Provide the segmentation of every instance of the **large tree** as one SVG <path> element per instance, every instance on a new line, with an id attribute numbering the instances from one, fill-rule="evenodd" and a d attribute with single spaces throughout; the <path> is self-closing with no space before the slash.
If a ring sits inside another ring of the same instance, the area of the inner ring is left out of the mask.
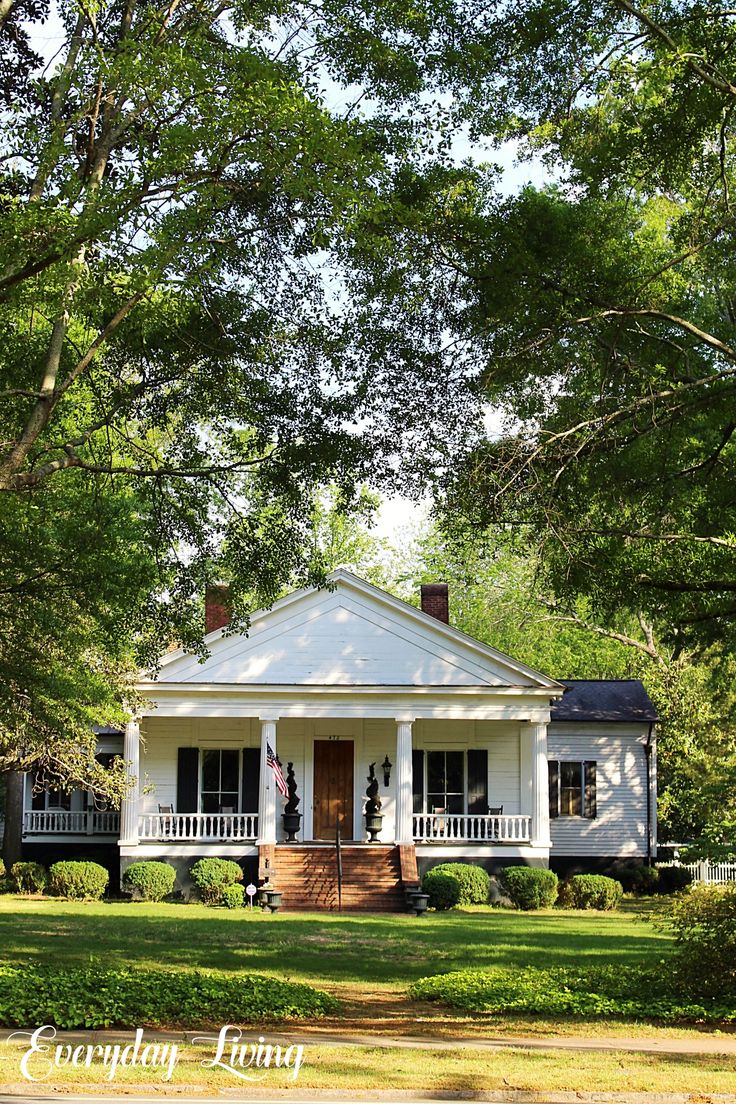
<path id="1" fill-rule="evenodd" d="M 393 313 L 369 319 L 370 304 L 346 294 L 347 272 L 358 260 L 352 248 L 372 216 L 391 209 L 393 167 L 404 155 L 431 159 L 439 149 L 431 124 L 441 110 L 425 93 L 458 84 L 458 49 L 472 34 L 461 3 L 341 3 L 106 0 L 91 6 L 76 0 L 2 0 L 0 7 L 0 524 L 8 539 L 0 571 L 0 765 L 28 768 L 42 759 L 77 781 L 84 725 L 124 702 L 123 664 L 151 663 L 170 640 L 201 647 L 201 597 L 206 581 L 224 576 L 232 581 L 235 621 L 246 624 L 248 604 L 272 601 L 285 581 L 318 581 L 324 567 L 310 553 L 314 501 L 322 486 L 334 482 L 347 509 L 364 477 L 385 483 L 411 474 L 431 466 L 437 450 L 457 446 L 466 431 L 458 414 L 463 381 L 445 372 L 438 342 L 416 341 Z M 441 434 L 425 416 L 427 390 L 442 397 Z M 45 40 L 54 42 L 53 58 L 38 56 Z"/>
<path id="2" fill-rule="evenodd" d="M 0 117 L 3 217 L 0 226 L 0 283 L 3 426 L 0 491 L 19 494 L 76 472 L 129 478 L 155 503 L 166 543 L 183 540 L 197 551 L 215 523 L 231 549 L 252 550 L 263 511 L 308 516 L 311 487 L 335 477 L 347 491 L 366 472 L 389 479 L 395 459 L 410 440 L 415 473 L 436 448 L 440 437 L 427 432 L 424 394 L 429 387 L 444 397 L 443 437 L 461 428 L 451 413 L 463 383 L 448 379 L 436 347 L 412 344 L 394 316 L 366 321 L 366 305 L 344 295 L 347 249 L 372 213 L 391 205 L 391 167 L 406 151 L 434 150 L 426 87 L 452 87 L 456 45 L 463 32 L 461 5 L 374 4 L 345 9 L 342 4 L 147 3 L 115 0 L 94 7 L 64 1 L 56 64 L 36 69 L 24 21 L 44 18 L 43 7 L 7 0 L 0 19 L 1 34 L 15 46 L 16 69 L 26 69 L 24 91 Z M 280 540 L 284 557 L 298 555 L 299 526 L 292 541 Z M 274 559 L 260 550 L 262 583 Z M 371 112 L 360 114 L 360 98 L 370 97 Z"/>
<path id="3" fill-rule="evenodd" d="M 447 501 L 479 528 L 499 521 L 534 532 L 552 588 L 558 596 L 585 595 L 594 601 L 598 618 L 615 617 L 622 604 L 669 628 L 672 643 L 734 638 L 736 622 L 736 316 L 734 128 L 736 124 L 736 25 L 731 11 L 691 0 L 658 0 L 635 6 L 627 0 L 524 0 L 484 12 L 485 79 L 479 78 L 470 123 L 473 136 L 514 141 L 546 164 L 551 184 L 507 195 L 493 170 L 474 167 L 403 173 L 403 192 L 408 212 L 400 235 L 389 225 L 376 237 L 371 285 L 377 298 L 391 296 L 393 275 L 409 253 L 418 260 L 433 313 L 440 315 L 481 396 L 495 408 L 494 430 L 468 461 L 448 470 Z"/>

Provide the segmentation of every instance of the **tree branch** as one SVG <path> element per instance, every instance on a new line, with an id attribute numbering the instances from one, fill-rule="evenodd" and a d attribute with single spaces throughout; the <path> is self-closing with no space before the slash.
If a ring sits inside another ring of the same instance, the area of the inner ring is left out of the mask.
<path id="1" fill-rule="evenodd" d="M 696 59 L 695 55 L 682 53 L 677 43 L 665 29 L 653 20 L 645 13 L 636 8 L 627 0 L 616 0 L 619 6 L 625 10 L 648 29 L 652 34 L 666 44 L 677 56 L 681 58 L 688 68 L 713 88 L 736 98 L 736 86 L 705 69 Z"/>

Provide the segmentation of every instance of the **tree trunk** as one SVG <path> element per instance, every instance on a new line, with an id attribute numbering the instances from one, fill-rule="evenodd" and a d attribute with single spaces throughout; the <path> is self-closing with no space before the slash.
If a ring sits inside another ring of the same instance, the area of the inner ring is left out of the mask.
<path id="1" fill-rule="evenodd" d="M 6 868 L 8 872 L 13 864 L 21 860 L 22 856 L 22 829 L 24 777 L 23 773 L 12 771 L 5 773 L 5 823 L 2 856 Z"/>

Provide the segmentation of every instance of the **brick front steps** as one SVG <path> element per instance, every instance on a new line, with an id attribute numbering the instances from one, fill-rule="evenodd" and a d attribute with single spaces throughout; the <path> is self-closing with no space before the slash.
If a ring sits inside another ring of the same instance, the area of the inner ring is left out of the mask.
<path id="1" fill-rule="evenodd" d="M 396 846 L 349 844 L 342 847 L 342 908 L 347 911 L 384 912 L 405 911 L 405 900 L 401 877 L 399 851 Z M 284 909 L 333 911 L 338 909 L 337 863 L 335 846 L 330 844 L 299 844 L 295 845 L 278 845 L 275 849 L 273 883 L 283 894 Z"/>

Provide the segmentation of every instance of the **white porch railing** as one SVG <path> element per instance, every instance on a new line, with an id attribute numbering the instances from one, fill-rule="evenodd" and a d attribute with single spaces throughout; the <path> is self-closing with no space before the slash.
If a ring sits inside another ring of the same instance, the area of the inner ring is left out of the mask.
<path id="1" fill-rule="evenodd" d="M 531 838 L 531 815 L 459 815 L 444 813 L 413 814 L 413 834 L 415 841 L 456 841 L 486 843 L 529 842 Z"/>
<path id="2" fill-rule="evenodd" d="M 58 809 L 25 811 L 23 821 L 23 831 L 25 835 L 45 834 L 80 835 L 117 835 L 119 831 L 119 813 L 115 811 L 71 811 Z"/>
<path id="3" fill-rule="evenodd" d="M 253 813 L 215 814 L 195 813 L 156 813 L 139 816 L 139 839 L 144 840 L 171 841 L 255 841 L 257 835 L 258 815 Z"/>

